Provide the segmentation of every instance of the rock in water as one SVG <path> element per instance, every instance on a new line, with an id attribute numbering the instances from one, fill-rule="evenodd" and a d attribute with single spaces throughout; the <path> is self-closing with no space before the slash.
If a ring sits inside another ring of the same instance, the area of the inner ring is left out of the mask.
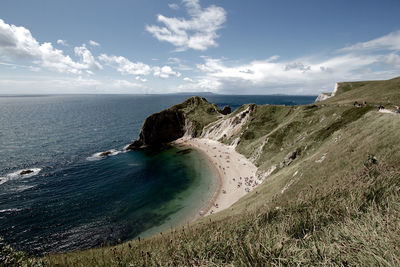
<path id="1" fill-rule="evenodd" d="M 99 155 L 102 157 L 104 157 L 112 154 L 114 152 L 110 151 L 107 151 L 103 152 Z"/>
<path id="2" fill-rule="evenodd" d="M 24 175 L 29 174 L 35 172 L 32 170 L 24 170 L 20 172 L 20 175 Z"/>
<path id="3" fill-rule="evenodd" d="M 140 140 L 136 140 L 132 143 L 127 147 L 126 146 L 126 150 L 135 150 L 139 149 L 143 146 L 143 142 Z"/>
<path id="4" fill-rule="evenodd" d="M 227 106 L 224 106 L 220 113 L 224 115 L 227 115 L 231 113 L 231 108 L 228 104 Z"/>

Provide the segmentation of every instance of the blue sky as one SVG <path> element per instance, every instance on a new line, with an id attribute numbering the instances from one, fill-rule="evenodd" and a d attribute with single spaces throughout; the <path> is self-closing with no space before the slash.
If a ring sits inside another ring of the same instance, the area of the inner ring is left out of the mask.
<path id="1" fill-rule="evenodd" d="M 396 0 L 369 1 L 287 0 L 272 1 L 266 0 L 239 1 L 227 0 L 167 0 L 65 1 L 43 0 L 39 1 L 19 0 L 2 0 L 0 4 L 0 94 L 71 93 L 158 93 L 207 91 L 232 94 L 316 94 L 323 91 L 331 91 L 336 81 L 384 79 L 400 76 L 400 2 Z"/>

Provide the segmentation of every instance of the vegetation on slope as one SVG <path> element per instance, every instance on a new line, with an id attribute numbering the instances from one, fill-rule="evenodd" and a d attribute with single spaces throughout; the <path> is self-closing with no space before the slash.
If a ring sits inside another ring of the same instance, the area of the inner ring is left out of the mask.
<path id="1" fill-rule="evenodd" d="M 381 104 L 385 106 L 392 107 L 395 105 L 400 106 L 400 77 L 399 77 L 388 80 L 380 81 L 372 81 L 350 82 L 343 82 L 338 84 L 338 90 L 336 96 L 324 101 L 324 103 L 331 103 L 346 104 L 353 103 L 357 100 L 360 104 L 363 101 L 367 101 L 367 103 L 376 104 Z"/>
<path id="2" fill-rule="evenodd" d="M 205 98 L 201 97 L 191 97 L 184 102 L 180 104 L 174 106 L 171 108 L 175 108 L 179 110 L 182 110 L 192 123 L 194 138 L 200 135 L 202 130 L 205 126 L 221 117 L 220 109 L 214 104 L 209 103 Z"/>
<path id="3" fill-rule="evenodd" d="M 118 246 L 52 256 L 42 259 L 46 263 L 52 265 L 82 266 L 86 265 L 109 266 L 220 266 L 228 264 L 241 266 L 296 265 L 319 265 L 323 264 L 340 265 L 371 265 L 394 266 L 400 264 L 400 254 L 399 215 L 400 203 L 399 199 L 400 177 L 398 170 L 376 165 L 362 165 L 359 174 L 350 176 L 336 182 L 335 186 L 321 188 L 317 191 L 310 188 L 299 193 L 299 197 L 286 203 L 274 202 L 275 207 L 261 207 L 255 210 L 217 220 L 211 217 L 198 223 L 179 228 L 169 233 L 164 233 L 145 240 L 129 242 Z"/>
<path id="4" fill-rule="evenodd" d="M 400 116 L 396 114 L 383 114 L 374 109 L 373 104 L 382 104 L 386 96 L 391 95 L 391 103 L 395 103 L 400 95 L 399 80 L 393 79 L 386 82 L 362 83 L 356 88 L 339 91 L 337 96 L 317 104 L 293 107 L 264 105 L 260 106 L 252 105 L 250 116 L 240 133 L 220 141 L 230 144 L 236 139 L 241 139 L 236 150 L 251 159 L 259 167 L 260 175 L 274 167 L 272 172 L 261 185 L 230 208 L 186 226 L 143 240 L 136 240 L 117 246 L 50 256 L 38 259 L 37 263 L 52 265 L 85 266 L 90 265 L 119 266 L 134 266 L 151 265 L 155 266 L 222 265 L 256 266 L 275 265 L 376 265 L 389 266 L 400 265 L 400 159 Z M 182 104 L 181 108 L 199 121 L 199 127 L 217 119 L 219 115 L 208 109 L 206 104 L 199 114 L 187 104 Z M 372 105 L 354 108 L 352 96 L 360 102 L 365 100 Z M 380 94 L 373 100 L 369 94 L 374 91 L 373 84 L 379 84 Z M 234 116 L 250 105 L 245 105 L 226 117 Z M 288 155 L 295 156 L 288 162 Z"/>
<path id="5" fill-rule="evenodd" d="M 204 126 L 215 120 L 221 116 L 220 111 L 217 106 L 208 102 L 205 98 L 196 97 L 192 97 L 180 104 L 151 115 L 147 117 L 143 124 L 138 138 L 125 149 L 130 150 L 134 150 L 146 148 L 159 149 L 165 145 L 184 136 L 190 130 L 190 135 L 194 137 L 199 135 Z"/>
<path id="6" fill-rule="evenodd" d="M 253 107 L 250 118 L 238 135 L 222 141 L 228 143 L 239 137 L 238 151 L 254 161 L 261 171 L 266 171 L 276 165 L 275 171 L 257 188 L 229 209 L 203 219 L 192 225 L 139 242 L 135 241 L 113 248 L 106 248 L 49 257 L 50 263 L 80 264 L 82 257 L 93 258 L 96 264 L 119 264 L 178 265 L 277 265 L 282 264 L 295 265 L 299 264 L 314 265 L 328 264 L 341 265 L 398 265 L 400 260 L 399 236 L 399 192 L 400 142 L 400 120 L 395 114 L 380 114 L 370 106 L 357 108 L 352 105 L 352 99 L 344 103 L 331 102 L 324 104 L 291 107 L 266 105 Z M 289 165 L 283 160 L 294 151 L 301 151 Z M 246 105 L 227 117 L 234 116 L 245 109 Z M 358 91 L 357 96 L 364 100 L 363 91 Z M 256 150 L 260 152 L 255 159 Z M 347 93 L 342 91 L 339 96 Z"/>

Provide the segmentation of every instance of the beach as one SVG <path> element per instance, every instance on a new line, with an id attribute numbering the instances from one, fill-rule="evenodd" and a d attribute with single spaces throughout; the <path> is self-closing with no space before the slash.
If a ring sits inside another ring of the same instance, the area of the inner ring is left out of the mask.
<path id="1" fill-rule="evenodd" d="M 219 186 L 210 202 L 208 206 L 203 208 L 199 213 L 200 216 L 205 216 L 216 213 L 228 208 L 245 195 L 256 188 L 260 183 L 256 176 L 257 168 L 253 163 L 244 156 L 237 152 L 236 152 L 234 147 L 226 145 L 214 140 L 202 138 L 182 138 L 175 141 L 174 144 L 180 146 L 184 146 L 199 150 L 204 153 L 217 170 L 219 174 Z"/>

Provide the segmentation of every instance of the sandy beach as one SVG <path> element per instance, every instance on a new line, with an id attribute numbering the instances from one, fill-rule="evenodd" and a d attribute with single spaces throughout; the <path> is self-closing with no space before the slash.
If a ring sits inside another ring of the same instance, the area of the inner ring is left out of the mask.
<path id="1" fill-rule="evenodd" d="M 235 151 L 234 147 L 223 144 L 217 141 L 201 138 L 190 138 L 192 139 L 181 138 L 174 142 L 176 145 L 190 147 L 203 152 L 209 159 L 211 163 L 215 166 L 218 171 L 220 180 L 219 186 L 209 206 L 200 211 L 200 216 L 206 216 L 223 210 L 228 208 L 242 197 L 257 187 L 260 182 L 256 178 L 257 167 L 244 156 Z"/>

